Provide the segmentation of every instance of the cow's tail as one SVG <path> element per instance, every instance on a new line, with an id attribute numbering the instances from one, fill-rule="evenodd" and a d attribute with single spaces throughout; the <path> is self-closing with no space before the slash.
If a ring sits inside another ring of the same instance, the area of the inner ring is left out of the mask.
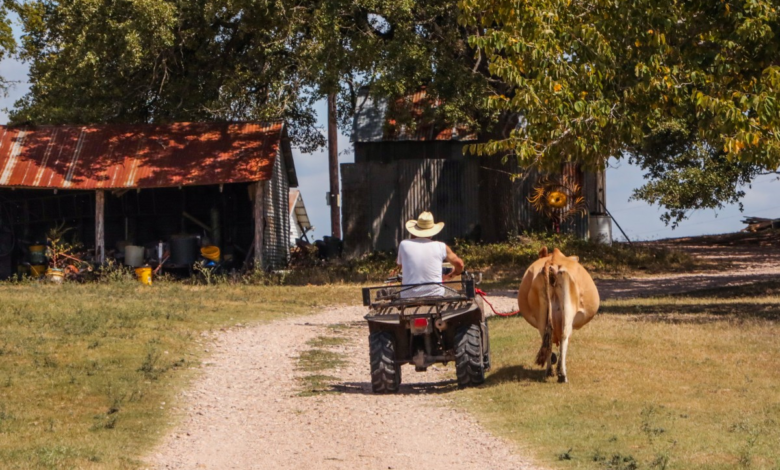
<path id="1" fill-rule="evenodd" d="M 537 355 L 536 360 L 537 365 L 544 366 L 552 351 L 552 335 L 553 331 L 552 322 L 553 320 L 552 315 L 551 270 L 551 265 L 548 261 L 545 265 L 543 269 L 546 303 L 547 301 L 547 319 L 542 341 L 541 347 Z"/>

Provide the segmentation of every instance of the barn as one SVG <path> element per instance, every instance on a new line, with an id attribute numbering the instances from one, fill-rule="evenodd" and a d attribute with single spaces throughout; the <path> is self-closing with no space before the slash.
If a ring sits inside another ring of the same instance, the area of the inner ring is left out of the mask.
<path id="1" fill-rule="evenodd" d="M 346 252 L 352 256 L 374 251 L 392 251 L 405 236 L 402 222 L 415 218 L 423 210 L 431 210 L 437 219 L 447 223 L 438 238 L 447 242 L 457 238 L 488 242 L 497 242 L 524 231 L 545 227 L 545 221 L 529 200 L 538 185 L 545 177 L 556 176 L 577 185 L 585 202 L 586 210 L 561 224 L 559 230 L 585 238 L 589 236 L 589 217 L 606 209 L 606 184 L 604 172 L 584 172 L 578 164 L 563 164 L 560 175 L 547 175 L 534 171 L 521 172 L 511 157 L 505 164 L 497 157 L 477 157 L 466 155 L 464 146 L 480 141 L 479 137 L 462 128 L 441 126 L 429 117 L 429 111 L 438 104 L 430 101 L 423 90 L 405 99 L 401 105 L 407 109 L 416 125 L 412 127 L 398 124 L 390 118 L 388 101 L 373 98 L 367 88 L 360 90 L 353 126 L 354 163 L 341 164 L 344 244 Z"/>
<path id="2" fill-rule="evenodd" d="M 156 247 L 166 246 L 174 256 L 163 267 L 182 267 L 196 258 L 198 245 L 213 245 L 220 248 L 222 264 L 239 268 L 252 263 L 265 269 L 281 268 L 288 263 L 290 234 L 289 189 L 298 185 L 289 139 L 283 123 L 175 123 L 167 125 L 128 125 L 0 127 L 0 234 L 0 277 L 7 277 L 29 262 L 29 246 L 44 244 L 47 230 L 62 224 L 71 229 L 70 236 L 85 246 L 85 256 L 98 265 L 109 257 L 122 257 L 122 249 L 128 245 L 144 247 L 144 262 L 154 265 L 162 261 Z"/>

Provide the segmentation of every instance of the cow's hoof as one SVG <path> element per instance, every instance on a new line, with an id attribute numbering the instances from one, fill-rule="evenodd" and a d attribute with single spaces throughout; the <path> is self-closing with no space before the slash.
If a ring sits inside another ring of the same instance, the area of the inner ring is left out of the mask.
<path id="1" fill-rule="evenodd" d="M 551 365 L 553 365 L 557 364 L 557 355 L 554 353 L 552 353 L 551 356 Z"/>
<path id="2" fill-rule="evenodd" d="M 561 383 L 568 383 L 568 380 L 566 376 L 559 375 L 558 378 L 558 382 Z"/>

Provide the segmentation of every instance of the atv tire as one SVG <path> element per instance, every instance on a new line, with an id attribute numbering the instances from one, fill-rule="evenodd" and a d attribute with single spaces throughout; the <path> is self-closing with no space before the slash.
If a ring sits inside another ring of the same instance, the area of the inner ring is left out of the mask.
<path id="1" fill-rule="evenodd" d="M 481 333 L 479 325 L 474 324 L 461 326 L 457 331 L 455 336 L 456 346 L 456 365 L 457 381 L 460 388 L 478 385 L 483 383 L 485 379 L 485 372 Z"/>
<path id="2" fill-rule="evenodd" d="M 384 331 L 380 332 L 371 333 L 369 337 L 371 376 L 372 392 L 379 394 L 384 394 L 397 393 L 399 389 L 401 381 L 401 366 L 395 363 L 395 343 L 393 335 L 388 332 Z"/>

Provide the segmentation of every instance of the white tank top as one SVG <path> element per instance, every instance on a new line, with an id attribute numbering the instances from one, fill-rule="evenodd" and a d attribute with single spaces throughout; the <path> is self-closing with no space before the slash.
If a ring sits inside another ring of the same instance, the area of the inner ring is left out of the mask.
<path id="1" fill-rule="evenodd" d="M 447 249 L 444 243 L 425 238 L 403 240 L 399 245 L 397 263 L 402 266 L 403 285 L 429 283 L 442 283 L 442 262 L 447 258 Z M 401 291 L 402 298 L 444 295 L 445 289 L 440 286 L 422 286 Z"/>

